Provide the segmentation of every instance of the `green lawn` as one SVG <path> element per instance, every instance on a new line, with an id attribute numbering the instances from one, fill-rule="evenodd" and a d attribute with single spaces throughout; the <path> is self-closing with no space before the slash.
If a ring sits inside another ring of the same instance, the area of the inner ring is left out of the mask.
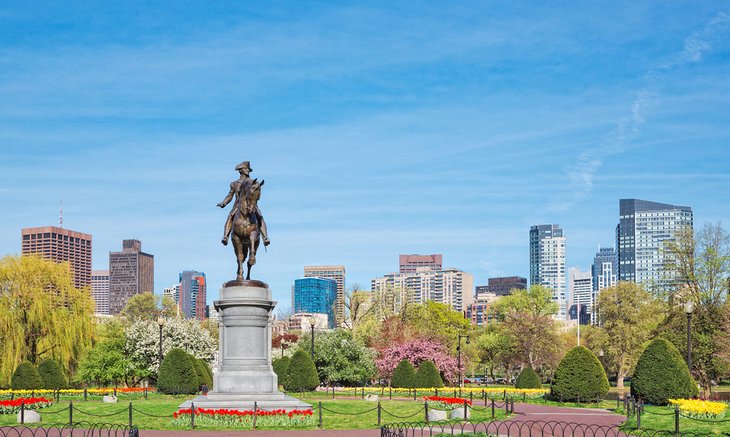
<path id="1" fill-rule="evenodd" d="M 671 408 L 667 407 L 649 406 L 645 406 L 644 411 L 641 417 L 641 430 L 673 431 L 675 428 L 675 417 Z M 730 422 L 720 422 L 712 423 L 699 421 L 690 419 L 680 416 L 680 432 L 692 432 L 701 435 L 730 435 Z M 624 423 L 623 429 L 627 430 L 635 430 L 637 425 L 636 416 L 634 415 Z M 623 409 L 616 411 L 621 413 Z"/>
<path id="2" fill-rule="evenodd" d="M 106 404 L 96 397 L 85 401 L 78 397 L 65 398 L 61 396 L 61 401 L 46 409 L 39 410 L 44 424 L 67 423 L 69 419 L 68 404 L 73 401 L 74 409 L 73 418 L 74 422 L 82 421 L 127 424 L 129 419 L 128 415 L 129 402 L 133 405 L 133 424 L 141 429 L 189 429 L 189 426 L 177 426 L 172 423 L 172 415 L 186 398 L 154 394 L 150 394 L 146 401 L 143 396 L 120 396 L 118 404 Z M 301 427 L 300 429 L 315 429 L 318 421 L 318 403 L 322 401 L 323 413 L 323 429 L 348 429 L 377 428 L 377 402 L 371 402 L 358 399 L 329 399 L 322 393 L 304 393 L 300 398 L 314 406 L 314 420 L 312 426 Z M 422 401 L 381 399 L 381 420 L 383 424 L 402 421 L 421 421 L 425 420 Z M 475 407 L 472 411 L 472 420 L 491 420 L 491 408 L 487 408 L 475 402 Z M 15 425 L 16 414 L 2 414 L 0 418 L 0 426 Z M 504 410 L 496 408 L 495 419 L 500 420 L 506 417 Z M 218 427 L 196 426 L 196 429 L 221 429 Z M 96 417 L 102 415 L 111 415 L 107 417 Z"/>

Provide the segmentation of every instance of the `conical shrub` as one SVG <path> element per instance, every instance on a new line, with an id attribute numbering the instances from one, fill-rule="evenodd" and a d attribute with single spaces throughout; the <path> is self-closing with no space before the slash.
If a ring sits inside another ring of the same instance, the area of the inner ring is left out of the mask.
<path id="1" fill-rule="evenodd" d="M 285 356 L 280 358 L 276 359 L 272 362 L 272 366 L 274 371 L 277 375 L 278 379 L 278 384 L 285 387 L 287 386 L 286 379 L 291 360 L 288 356 Z"/>
<path id="2" fill-rule="evenodd" d="M 523 369 L 518 376 L 515 382 L 515 388 L 520 389 L 538 389 L 542 387 L 541 381 L 539 377 L 532 367 L 527 366 Z"/>
<path id="3" fill-rule="evenodd" d="M 37 370 L 42 382 L 42 388 L 55 390 L 67 387 L 67 383 L 62 371 L 61 367 L 55 359 L 46 359 L 40 363 Z"/>
<path id="4" fill-rule="evenodd" d="M 198 391 L 199 381 L 197 372 L 189 354 L 182 350 L 177 348 L 169 351 L 165 356 L 161 364 L 157 384 L 158 391 L 168 394 L 194 394 Z"/>
<path id="5" fill-rule="evenodd" d="M 444 386 L 443 381 L 437 368 L 433 361 L 427 360 L 420 363 L 420 365 L 415 375 L 415 382 L 414 387 L 421 388 L 440 388 Z"/>
<path id="6" fill-rule="evenodd" d="M 12 376 L 11 383 L 11 388 L 15 390 L 33 390 L 42 388 L 42 380 L 36 368 L 29 362 L 25 361 L 18 366 Z"/>
<path id="7" fill-rule="evenodd" d="M 576 346 L 566 353 L 557 368 L 551 386 L 551 394 L 555 399 L 563 401 L 591 402 L 601 399 L 606 395 L 610 387 L 603 367 L 596 356 L 588 349 L 582 346 Z"/>
<path id="8" fill-rule="evenodd" d="M 395 388 L 413 388 L 415 384 L 416 371 L 412 364 L 408 360 L 401 360 L 395 369 L 391 378 L 391 386 Z"/>
<path id="9" fill-rule="evenodd" d="M 669 399 L 680 398 L 692 398 L 698 396 L 698 388 L 689 371 L 686 363 L 675 346 L 667 340 L 657 339 L 650 342 L 638 360 L 631 382 L 631 393 L 634 397 L 641 398 L 644 402 L 656 405 L 666 405 Z"/>
<path id="10" fill-rule="evenodd" d="M 287 385 L 284 387 L 289 391 L 308 391 L 313 390 L 319 386 L 319 378 L 316 367 L 309 354 L 300 350 L 294 353 L 291 359 L 286 378 Z"/>

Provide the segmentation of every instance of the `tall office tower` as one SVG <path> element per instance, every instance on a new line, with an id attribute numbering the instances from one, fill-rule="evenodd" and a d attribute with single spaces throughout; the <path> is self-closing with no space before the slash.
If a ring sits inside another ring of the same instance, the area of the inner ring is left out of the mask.
<path id="1" fill-rule="evenodd" d="M 678 231 L 684 228 L 693 226 L 693 213 L 691 207 L 665 204 L 635 199 L 620 199 L 619 205 L 620 213 L 620 221 L 616 229 L 616 234 L 618 253 L 618 280 L 623 281 L 630 281 L 661 289 L 669 288 L 674 282 L 673 274 L 667 271 L 664 256 L 664 244 L 668 241 L 674 241 Z"/>
<path id="2" fill-rule="evenodd" d="M 327 278 L 335 280 L 337 284 L 337 297 L 335 307 L 335 319 L 336 327 L 340 327 L 344 321 L 345 317 L 345 267 L 341 265 L 333 265 L 329 266 L 304 266 L 304 277 L 312 277 Z"/>
<path id="3" fill-rule="evenodd" d="M 555 318 L 562 320 L 566 319 L 567 312 L 566 291 L 566 243 L 563 231 L 557 224 L 550 225 L 533 225 L 530 230 L 530 285 L 539 284 L 553 290 L 553 299 L 559 306 L 559 311 Z"/>
<path id="4" fill-rule="evenodd" d="M 403 274 L 399 273 L 393 273 L 371 280 L 371 290 L 375 299 L 382 299 L 385 293 L 393 291 L 395 302 L 392 309 L 398 311 L 404 302 L 420 304 L 429 301 L 440 302 L 451 306 L 458 311 L 463 311 L 473 300 L 473 275 L 454 268 L 450 268 L 439 270 L 434 270 L 430 267 L 421 267 L 414 273 Z"/>
<path id="5" fill-rule="evenodd" d="M 91 294 L 95 302 L 95 313 L 100 314 L 109 314 L 109 303 L 110 299 L 109 286 L 109 270 L 92 270 L 91 283 Z"/>
<path id="6" fill-rule="evenodd" d="M 594 295 L 592 287 L 592 275 L 590 271 L 584 272 L 577 268 L 570 269 L 570 279 L 569 283 L 571 300 L 573 305 L 580 309 L 579 313 L 588 315 L 587 317 L 578 319 L 581 324 L 589 324 L 593 313 L 594 301 Z M 573 318 L 571 313 L 571 319 Z"/>
<path id="7" fill-rule="evenodd" d="M 292 306 L 293 313 L 314 313 L 327 314 L 328 327 L 334 330 L 336 321 L 335 314 L 337 295 L 337 282 L 333 279 L 328 278 L 306 277 L 305 278 L 295 279 Z"/>
<path id="8" fill-rule="evenodd" d="M 420 268 L 428 267 L 434 270 L 442 270 L 442 254 L 423 255 L 415 254 L 401 254 L 399 257 L 399 274 L 415 273 Z"/>
<path id="9" fill-rule="evenodd" d="M 618 256 L 615 248 L 609 247 L 599 247 L 599 249 L 595 256 L 591 271 L 593 278 L 593 284 L 592 284 L 594 292 L 599 291 L 604 288 L 610 287 L 616 284 L 618 279 Z"/>
<path id="10" fill-rule="evenodd" d="M 134 295 L 147 292 L 154 293 L 154 256 L 141 251 L 141 241 L 132 239 L 123 240 L 122 252 L 110 252 L 109 259 L 110 314 L 119 314 L 124 308 L 129 298 Z"/>
<path id="11" fill-rule="evenodd" d="M 22 255 L 38 254 L 55 262 L 68 262 L 70 266 L 75 288 L 81 288 L 91 285 L 92 243 L 92 235 L 53 226 L 46 227 L 22 228 Z"/>
<path id="12" fill-rule="evenodd" d="M 523 277 L 515 276 L 509 277 L 497 277 L 488 279 L 488 291 L 497 295 L 498 296 L 505 296 L 510 295 L 513 289 L 527 289 L 527 279 Z"/>
<path id="13" fill-rule="evenodd" d="M 187 270 L 180 273 L 179 277 L 180 283 L 179 295 L 180 307 L 181 312 L 185 318 L 196 318 L 203 321 L 206 317 L 206 301 L 207 297 L 206 282 L 206 278 L 205 273 Z"/>

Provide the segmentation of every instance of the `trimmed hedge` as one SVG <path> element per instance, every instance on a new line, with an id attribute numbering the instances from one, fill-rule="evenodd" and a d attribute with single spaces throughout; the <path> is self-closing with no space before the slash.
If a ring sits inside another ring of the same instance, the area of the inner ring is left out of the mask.
<path id="1" fill-rule="evenodd" d="M 15 390 L 30 390 L 42 388 L 42 380 L 36 368 L 29 361 L 24 361 L 17 367 L 12 376 L 11 383 L 11 388 Z"/>
<path id="2" fill-rule="evenodd" d="M 170 394 L 193 394 L 197 393 L 199 386 L 199 381 L 193 358 L 183 350 L 175 348 L 169 351 L 165 356 L 160 367 L 159 375 L 157 383 L 157 390 L 163 393 Z"/>
<path id="3" fill-rule="evenodd" d="M 391 378 L 391 386 L 395 388 L 413 388 L 416 381 L 416 372 L 414 367 L 409 361 L 404 359 L 405 360 L 400 361 L 395 369 Z"/>
<path id="4" fill-rule="evenodd" d="M 540 379 L 536 372 L 532 368 L 528 366 L 523 369 L 517 378 L 515 382 L 515 388 L 520 389 L 537 389 L 542 388 L 542 384 Z"/>
<path id="5" fill-rule="evenodd" d="M 195 359 L 196 366 L 199 376 L 200 374 L 201 387 L 204 383 L 210 390 L 213 384 L 212 377 L 212 373 L 208 364 L 205 360 L 201 359 Z"/>
<path id="6" fill-rule="evenodd" d="M 285 380 L 286 384 L 285 388 L 289 391 L 308 391 L 313 390 L 318 387 L 320 382 L 316 367 L 309 354 L 302 351 L 297 351 L 292 356 Z"/>
<path id="7" fill-rule="evenodd" d="M 588 349 L 582 346 L 576 346 L 566 353 L 557 368 L 551 386 L 551 395 L 558 400 L 563 401 L 592 402 L 603 398 L 609 390 L 609 383 L 603 367 L 596 356 Z"/>
<path id="8" fill-rule="evenodd" d="M 274 371 L 277 375 L 278 379 L 278 385 L 286 387 L 287 385 L 286 381 L 287 377 L 287 373 L 290 365 L 291 359 L 287 356 L 286 356 L 276 359 L 272 362 L 272 366 Z"/>
<path id="9" fill-rule="evenodd" d="M 60 365 L 53 359 L 46 359 L 40 363 L 37 370 L 42 382 L 42 388 L 47 389 L 60 389 L 66 387 L 67 383 Z"/>
<path id="10" fill-rule="evenodd" d="M 698 388 L 689 371 L 686 363 L 675 346 L 667 340 L 661 339 L 655 339 L 648 345 L 638 360 L 631 382 L 631 393 L 633 397 L 641 398 L 644 402 L 656 405 L 666 405 L 669 399 L 680 398 L 692 398 L 698 396 Z"/>
<path id="11" fill-rule="evenodd" d="M 425 388 L 437 387 L 440 388 L 444 386 L 443 381 L 437 368 L 433 361 L 427 360 L 421 363 L 415 375 L 415 382 L 414 387 Z"/>

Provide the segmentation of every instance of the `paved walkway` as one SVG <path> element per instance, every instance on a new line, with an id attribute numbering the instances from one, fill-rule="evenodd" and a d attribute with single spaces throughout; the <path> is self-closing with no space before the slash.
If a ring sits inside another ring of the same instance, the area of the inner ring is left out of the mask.
<path id="1" fill-rule="evenodd" d="M 531 404 L 521 404 L 515 403 L 515 410 L 516 416 L 511 417 L 508 421 L 553 421 L 578 423 L 587 425 L 608 426 L 617 426 L 625 421 L 625 417 L 611 412 L 605 409 L 593 408 L 577 408 L 559 407 Z"/>

